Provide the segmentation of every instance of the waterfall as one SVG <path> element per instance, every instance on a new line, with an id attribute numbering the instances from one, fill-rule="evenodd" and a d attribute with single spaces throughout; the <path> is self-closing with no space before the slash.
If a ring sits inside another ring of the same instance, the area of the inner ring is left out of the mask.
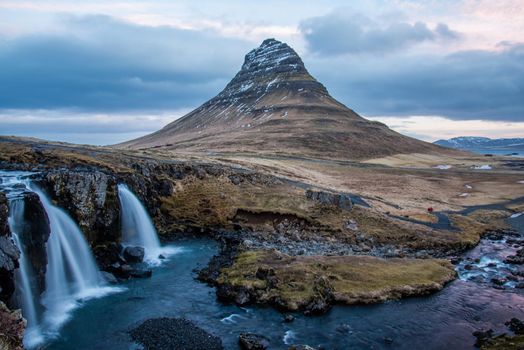
<path id="1" fill-rule="evenodd" d="M 46 309 L 44 313 L 44 322 L 47 332 L 56 332 L 61 325 L 69 318 L 69 312 L 78 306 L 78 301 L 102 296 L 112 289 L 106 286 L 101 277 L 93 256 L 81 231 L 72 219 L 61 209 L 53 205 L 44 193 L 30 184 L 30 189 L 38 195 L 47 214 L 50 224 L 50 236 L 46 246 L 48 262 L 45 278 L 46 288 L 42 298 L 42 303 Z"/>
<path id="2" fill-rule="evenodd" d="M 121 207 L 122 229 L 122 239 L 124 245 L 131 245 L 140 246 L 145 249 L 145 258 L 149 261 L 156 261 L 159 255 L 162 251 L 158 236 L 151 219 L 141 202 L 127 186 L 123 184 L 118 184 L 118 193 Z"/>
<path id="3" fill-rule="evenodd" d="M 15 271 L 16 287 L 16 291 L 15 295 L 17 299 L 18 304 L 22 309 L 22 313 L 27 322 L 27 326 L 24 339 L 24 345 L 29 348 L 35 346 L 43 341 L 43 336 L 39 326 L 38 317 L 35 304 L 36 300 L 31 283 L 33 279 L 33 273 L 27 259 L 25 248 L 19 236 L 24 221 L 24 202 L 22 198 L 19 197 L 15 198 L 9 198 L 9 216 L 8 220 L 13 239 L 20 251 L 19 268 Z"/>

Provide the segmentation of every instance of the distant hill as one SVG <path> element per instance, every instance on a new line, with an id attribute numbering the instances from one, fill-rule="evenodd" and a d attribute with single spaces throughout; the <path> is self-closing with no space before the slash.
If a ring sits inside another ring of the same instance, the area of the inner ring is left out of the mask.
<path id="1" fill-rule="evenodd" d="M 509 151 L 524 150 L 524 138 L 510 138 L 492 139 L 484 137 L 469 137 L 457 137 L 446 140 L 440 140 L 433 142 L 436 144 L 441 146 L 464 150 L 505 150 Z"/>
<path id="2" fill-rule="evenodd" d="M 294 50 L 286 44 L 273 39 L 267 39 L 257 48 L 248 53 L 240 70 L 222 92 L 193 111 L 156 132 L 115 146 L 121 148 L 137 149 L 154 148 L 181 150 L 194 152 L 271 154 L 339 159 L 365 159 L 382 157 L 400 153 L 437 153 L 454 154 L 454 151 L 399 134 L 381 123 L 367 120 L 331 97 L 326 88 L 308 73 L 302 60 Z"/>

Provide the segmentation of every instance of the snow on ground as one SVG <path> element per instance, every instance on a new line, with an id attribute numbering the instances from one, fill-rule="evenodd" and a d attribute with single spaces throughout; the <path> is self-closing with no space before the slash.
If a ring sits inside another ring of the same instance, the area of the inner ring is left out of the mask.
<path id="1" fill-rule="evenodd" d="M 474 188 L 470 185 L 466 184 L 465 187 L 467 189 L 471 189 Z"/>
<path id="2" fill-rule="evenodd" d="M 469 196 L 469 193 L 462 193 L 458 196 L 461 197 L 465 197 Z"/>
<path id="3" fill-rule="evenodd" d="M 519 212 L 521 213 L 516 213 L 510 216 L 510 218 L 516 218 L 522 215 L 523 214 L 524 214 L 523 212 Z"/>
<path id="4" fill-rule="evenodd" d="M 486 164 L 484 165 L 476 165 L 472 167 L 473 169 L 478 170 L 490 170 L 492 169 L 491 165 Z"/>
<path id="5" fill-rule="evenodd" d="M 453 166 L 449 165 L 438 165 L 434 167 L 438 169 L 445 170 L 449 169 Z"/>

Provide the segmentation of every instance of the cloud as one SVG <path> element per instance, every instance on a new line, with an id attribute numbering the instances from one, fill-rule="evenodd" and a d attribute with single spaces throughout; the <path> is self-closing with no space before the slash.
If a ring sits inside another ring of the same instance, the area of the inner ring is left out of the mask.
<path id="1" fill-rule="evenodd" d="M 31 109 L 5 109 L 0 111 L 0 135 L 32 136 L 50 140 L 59 140 L 76 143 L 105 144 L 112 144 L 141 136 L 158 130 L 167 124 L 189 112 L 189 109 L 171 110 L 152 112 L 115 112 L 111 113 L 103 112 L 83 111 L 75 109 L 55 109 L 51 110 Z"/>
<path id="2" fill-rule="evenodd" d="M 355 57 L 311 57 L 311 71 L 332 91 L 334 96 L 355 110 L 366 115 L 441 115 L 452 119 L 518 121 L 524 121 L 524 44 L 506 44 L 497 51 L 486 51 L 482 50 L 464 51 L 442 56 L 433 54 L 418 55 L 402 54 L 385 57 L 370 57 L 365 60 Z"/>
<path id="3" fill-rule="evenodd" d="M 0 73 L 0 108 L 77 108 L 95 110 L 173 109 L 196 105 L 220 91 L 241 64 L 244 52 L 252 45 L 242 40 L 222 38 L 211 32 L 177 29 L 169 27 L 151 27 L 132 24 L 99 15 L 84 16 L 60 16 L 60 22 L 67 29 L 61 34 L 35 34 L 0 40 L 0 66 L 5 68 Z"/>
<path id="4" fill-rule="evenodd" d="M 493 138 L 505 138 L 522 137 L 524 134 L 524 122 L 501 123 L 493 121 L 473 120 L 463 120 L 457 121 L 442 117 L 436 116 L 384 117 L 377 117 L 370 118 L 385 123 L 398 132 L 432 142 L 441 139 L 447 139 L 459 136 L 481 136 Z"/>
<path id="5" fill-rule="evenodd" d="M 384 24 L 376 22 L 362 15 L 349 15 L 342 13 L 333 12 L 326 15 L 307 19 L 301 22 L 299 27 L 311 52 L 326 55 L 357 54 L 370 53 L 376 54 L 396 51 L 423 42 L 441 40 L 454 40 L 459 38 L 459 34 L 449 28 L 446 24 L 440 23 L 433 29 L 429 28 L 427 24 L 420 22 L 410 23 L 394 21 Z"/>

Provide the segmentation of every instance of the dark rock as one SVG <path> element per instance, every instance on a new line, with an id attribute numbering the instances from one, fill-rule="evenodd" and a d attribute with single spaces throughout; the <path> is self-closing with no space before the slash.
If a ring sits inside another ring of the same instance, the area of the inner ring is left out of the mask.
<path id="1" fill-rule="evenodd" d="M 348 324 L 344 323 L 344 324 L 339 325 L 336 329 L 337 332 L 343 334 L 347 334 L 351 333 L 351 326 Z"/>
<path id="2" fill-rule="evenodd" d="M 473 337 L 474 335 L 476 339 L 475 346 L 480 348 L 491 340 L 494 334 L 494 330 L 490 329 L 486 331 L 477 331 L 473 332 Z"/>
<path id="3" fill-rule="evenodd" d="M 495 277 L 491 279 L 491 282 L 496 285 L 500 286 L 504 285 L 507 281 L 507 280 L 508 279 Z"/>
<path id="4" fill-rule="evenodd" d="M 143 247 L 135 246 L 128 246 L 124 248 L 123 252 L 123 256 L 126 261 L 130 263 L 138 263 L 143 261 L 145 253 L 145 251 Z"/>
<path id="5" fill-rule="evenodd" d="M 319 202 L 323 204 L 333 205 L 343 209 L 349 210 L 353 207 L 353 203 L 350 196 L 348 194 L 340 193 L 333 193 L 320 191 L 306 190 L 306 197 L 311 200 Z"/>
<path id="6" fill-rule="evenodd" d="M 163 255 L 161 253 L 158 257 L 159 259 L 164 260 L 167 258 Z"/>
<path id="7" fill-rule="evenodd" d="M 166 350 L 176 349 L 185 350 L 218 350 L 223 349 L 222 341 L 217 337 L 196 326 L 193 322 L 185 319 L 169 318 L 159 318 L 155 319 L 149 319 L 130 332 L 131 337 L 134 341 L 143 345 L 145 349 Z"/>
<path id="8" fill-rule="evenodd" d="M 466 264 L 464 267 L 465 270 L 470 270 L 474 269 L 474 266 L 471 264 Z"/>
<path id="9" fill-rule="evenodd" d="M 127 264 L 121 265 L 117 263 L 114 267 L 113 272 L 117 277 L 125 279 L 132 278 L 148 278 L 152 276 L 152 271 L 151 269 L 136 267 Z"/>
<path id="10" fill-rule="evenodd" d="M 515 333 L 516 334 L 524 334 L 524 322 L 516 318 L 512 318 L 511 320 L 505 323 L 511 331 Z"/>
<path id="11" fill-rule="evenodd" d="M 120 254 L 123 249 L 121 245 L 113 242 L 106 244 L 102 245 L 98 245 L 93 248 L 93 252 L 95 256 L 100 269 L 107 271 L 111 271 L 115 268 L 119 268 L 121 264 L 126 262 L 121 258 Z"/>
<path id="12" fill-rule="evenodd" d="M 395 341 L 392 338 L 388 337 L 384 337 L 384 343 L 388 345 L 390 345 Z"/>
<path id="13" fill-rule="evenodd" d="M 0 299 L 7 302 L 14 292 L 15 288 L 14 275 L 14 270 L 19 267 L 18 262 L 20 252 L 12 239 L 8 224 L 8 209 L 7 200 L 4 193 L 0 193 Z"/>
<path id="14" fill-rule="evenodd" d="M 293 315 L 289 314 L 288 314 L 284 316 L 283 320 L 284 322 L 289 323 L 293 322 L 295 318 Z"/>
<path id="15" fill-rule="evenodd" d="M 117 278 L 111 273 L 105 271 L 101 271 L 102 277 L 103 275 L 104 280 L 110 284 L 117 284 L 118 282 Z"/>
<path id="16" fill-rule="evenodd" d="M 47 267 L 47 257 L 46 244 L 50 234 L 50 226 L 48 217 L 38 195 L 32 192 L 28 192 L 24 194 L 24 223 L 20 233 L 20 238 L 24 244 L 26 256 L 28 257 L 32 268 L 35 274 L 39 292 L 43 292 L 45 288 L 45 275 Z"/>
<path id="17" fill-rule="evenodd" d="M 252 333 L 241 333 L 239 336 L 239 344 L 241 349 L 246 350 L 263 350 L 269 348 L 269 341 L 266 337 Z"/>
<path id="18" fill-rule="evenodd" d="M 4 303 L 0 302 L 0 349 L 5 350 L 23 350 L 23 338 L 26 325 L 26 322 L 23 318 L 20 310 L 10 311 Z"/>

